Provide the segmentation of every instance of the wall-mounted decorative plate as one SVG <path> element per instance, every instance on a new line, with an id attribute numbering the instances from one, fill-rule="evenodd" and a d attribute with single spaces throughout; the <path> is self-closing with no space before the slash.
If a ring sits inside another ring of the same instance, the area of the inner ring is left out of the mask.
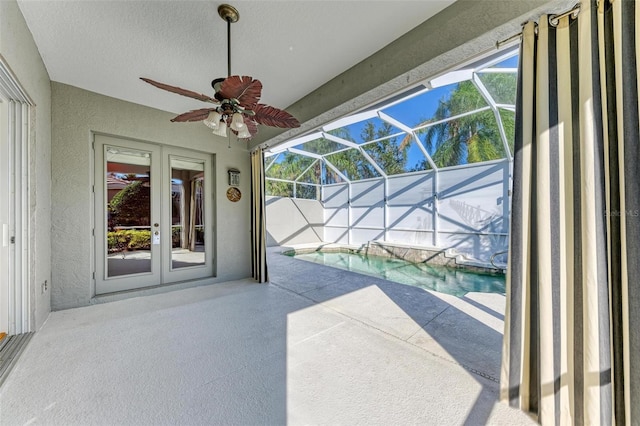
<path id="1" fill-rule="evenodd" d="M 235 187 L 230 187 L 227 191 L 226 193 L 227 197 L 230 201 L 235 202 L 239 201 L 241 198 L 241 193 L 239 189 Z"/>

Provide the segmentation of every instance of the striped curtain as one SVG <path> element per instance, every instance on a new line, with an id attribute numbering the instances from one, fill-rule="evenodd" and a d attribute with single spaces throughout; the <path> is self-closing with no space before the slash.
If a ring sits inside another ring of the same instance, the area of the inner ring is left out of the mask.
<path id="1" fill-rule="evenodd" d="M 268 281 L 266 254 L 266 250 L 265 185 L 264 156 L 262 148 L 258 148 L 257 150 L 251 153 L 251 177 L 252 181 L 251 192 L 251 210 L 252 232 L 252 275 L 258 282 L 262 283 Z"/>
<path id="2" fill-rule="evenodd" d="M 631 0 L 582 0 L 579 17 L 564 16 L 554 27 L 546 16 L 541 17 L 538 26 L 531 22 L 524 26 L 519 68 L 511 230 L 501 385 L 501 398 L 513 406 L 535 413 L 542 424 L 638 424 L 640 420 L 640 150 L 638 106 L 638 60 L 640 8 Z"/>

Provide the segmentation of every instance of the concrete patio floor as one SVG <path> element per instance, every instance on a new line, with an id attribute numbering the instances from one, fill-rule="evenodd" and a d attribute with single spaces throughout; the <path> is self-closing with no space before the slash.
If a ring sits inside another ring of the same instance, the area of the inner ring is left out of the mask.
<path id="1" fill-rule="evenodd" d="M 248 280 L 211 285 L 52 313 L 43 328 L 36 333 L 0 391 L 0 424 L 120 425 L 207 424 L 242 425 L 283 424 L 449 425 L 460 424 L 536 424 L 530 417 L 497 401 L 504 295 L 474 293 L 457 298 L 290 258 L 272 250 L 269 255 L 270 284 L 261 285 Z"/>

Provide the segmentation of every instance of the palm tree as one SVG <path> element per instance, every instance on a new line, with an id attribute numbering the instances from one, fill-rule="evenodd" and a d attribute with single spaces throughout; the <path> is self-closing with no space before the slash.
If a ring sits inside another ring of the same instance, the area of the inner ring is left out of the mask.
<path id="1" fill-rule="evenodd" d="M 370 141 L 377 139 L 379 141 L 367 145 L 363 148 L 387 175 L 392 175 L 404 173 L 407 160 L 407 147 L 396 143 L 396 137 L 384 139 L 393 133 L 394 129 L 389 123 L 382 123 L 377 129 L 372 121 L 368 121 L 362 131 L 361 136 L 362 140 Z"/>
<path id="2" fill-rule="evenodd" d="M 380 176 L 376 170 L 357 149 L 351 149 L 331 140 L 321 138 L 305 144 L 305 150 L 322 155 L 334 151 L 340 151 L 327 155 L 326 159 L 339 171 L 352 180 L 358 180 Z M 318 162 L 309 169 L 315 159 L 298 154 L 284 152 L 281 160 L 271 166 L 267 173 L 267 177 L 276 177 L 281 179 L 292 180 L 300 177 L 301 173 L 305 172 L 303 178 L 300 182 L 319 184 L 328 184 L 340 182 L 340 177 L 333 169 Z M 389 138 L 367 145 L 364 149 L 383 170 L 390 174 L 396 174 L 404 171 L 407 158 L 406 147 L 401 147 L 396 144 L 396 138 Z M 382 139 L 392 134 L 394 128 L 385 122 L 378 126 L 373 122 L 369 120 L 361 131 L 360 140 L 369 141 L 376 139 Z M 292 196 L 292 184 L 285 182 L 267 181 L 267 193 L 271 195 L 288 197 Z M 330 134 L 355 143 L 355 139 L 346 127 L 329 131 Z M 310 186 L 300 185 L 298 189 L 298 196 L 312 195 L 314 188 Z"/>
<path id="3" fill-rule="evenodd" d="M 422 138 L 424 145 L 437 167 L 444 167 L 462 164 L 493 160 L 505 157 L 504 147 L 494 112 L 490 108 L 482 111 L 452 120 L 446 121 L 418 130 L 417 135 Z M 448 97 L 440 100 L 432 119 L 421 122 L 417 127 L 440 121 L 460 114 L 482 108 L 487 106 L 487 102 L 471 81 L 465 81 L 458 84 Z M 515 102 L 515 88 L 516 80 L 512 74 L 485 74 L 481 79 L 491 88 L 491 92 L 511 102 Z M 500 110 L 502 122 L 510 142 L 512 138 L 513 128 L 513 113 Z M 415 166 L 416 171 L 424 169 L 426 161 Z M 403 142 L 409 143 L 409 138 L 405 138 Z"/>
<path id="4" fill-rule="evenodd" d="M 441 122 L 415 131 L 437 166 L 442 167 L 500 159 L 506 156 L 494 110 L 488 109 L 452 120 L 439 122 L 448 118 L 489 106 L 472 81 L 465 81 L 456 85 L 449 95 L 441 99 L 432 118 L 422 121 L 417 127 L 425 126 L 431 123 Z M 388 123 L 377 124 L 373 121 L 368 121 L 361 130 L 360 141 L 379 140 L 375 143 L 364 145 L 363 149 L 388 176 L 409 171 L 425 170 L 429 168 L 426 159 L 411 168 L 407 169 L 408 149 L 413 135 L 408 135 L 398 144 L 395 137 L 390 137 L 395 129 Z M 325 157 L 334 167 L 351 180 L 357 180 L 375 177 L 379 175 L 375 169 L 357 149 L 343 149 L 342 145 L 334 141 L 321 138 L 305 144 L 305 150 L 322 155 L 339 150 Z M 332 169 L 319 162 L 308 170 L 314 159 L 286 152 L 282 160 L 272 166 L 266 175 L 292 181 L 304 173 L 303 182 L 318 184 L 328 184 L 340 182 L 340 176 Z M 480 73 L 480 79 L 497 102 L 511 105 L 515 104 L 516 82 L 515 74 L 501 73 Z M 499 109 L 502 123 L 510 146 L 513 148 L 514 112 L 504 109 Z M 292 196 L 292 187 L 290 183 L 269 181 L 267 191 L 271 195 Z M 346 127 L 328 132 L 349 142 L 357 142 Z M 303 191 L 315 189 L 310 186 L 300 185 Z"/>

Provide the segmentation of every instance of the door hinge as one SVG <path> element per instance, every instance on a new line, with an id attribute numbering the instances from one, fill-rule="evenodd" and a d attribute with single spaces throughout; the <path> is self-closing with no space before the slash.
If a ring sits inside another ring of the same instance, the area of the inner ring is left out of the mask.
<path id="1" fill-rule="evenodd" d="M 92 272 L 92 277 L 94 281 L 95 279 L 95 272 Z"/>
<path id="2" fill-rule="evenodd" d="M 10 238 L 10 242 L 11 244 L 15 244 L 16 239 L 15 236 L 11 236 Z"/>
<path id="3" fill-rule="evenodd" d="M 95 185 L 92 185 L 92 193 L 95 193 Z"/>

